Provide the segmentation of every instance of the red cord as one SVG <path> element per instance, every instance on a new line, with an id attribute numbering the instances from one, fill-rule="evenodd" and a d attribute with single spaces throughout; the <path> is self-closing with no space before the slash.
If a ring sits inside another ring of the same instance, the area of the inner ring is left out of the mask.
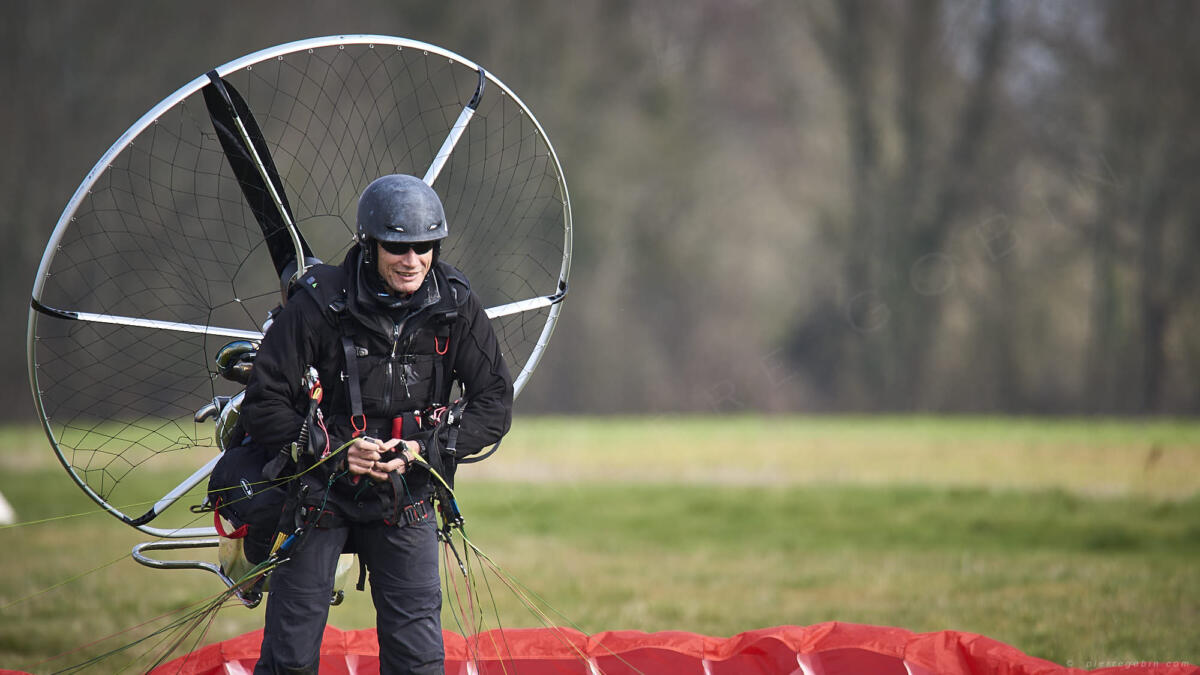
<path id="1" fill-rule="evenodd" d="M 231 539 L 237 539 L 245 537 L 248 531 L 248 525 L 244 524 L 231 533 L 226 531 L 221 517 L 218 510 L 220 506 L 220 499 L 218 499 L 214 508 L 214 526 L 220 536 Z"/>

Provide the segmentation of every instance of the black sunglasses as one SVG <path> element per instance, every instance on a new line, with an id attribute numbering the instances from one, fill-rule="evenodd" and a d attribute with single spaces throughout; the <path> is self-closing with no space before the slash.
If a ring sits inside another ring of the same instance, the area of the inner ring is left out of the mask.
<path id="1" fill-rule="evenodd" d="M 435 244 L 435 241 L 415 242 L 411 243 L 407 242 L 395 242 L 379 241 L 379 245 L 390 254 L 395 255 L 406 255 L 410 249 L 420 256 L 432 250 Z"/>

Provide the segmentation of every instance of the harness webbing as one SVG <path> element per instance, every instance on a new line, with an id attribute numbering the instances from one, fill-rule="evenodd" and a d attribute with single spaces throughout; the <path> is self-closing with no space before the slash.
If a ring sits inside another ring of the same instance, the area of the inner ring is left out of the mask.
<path id="1" fill-rule="evenodd" d="M 356 348 L 350 335 L 343 332 L 341 343 L 345 357 L 346 377 L 351 409 L 351 424 L 355 431 L 353 437 L 357 438 L 366 431 L 366 420 L 363 410 L 361 388 Z M 345 324 L 347 320 L 343 320 L 343 328 L 346 328 Z"/>

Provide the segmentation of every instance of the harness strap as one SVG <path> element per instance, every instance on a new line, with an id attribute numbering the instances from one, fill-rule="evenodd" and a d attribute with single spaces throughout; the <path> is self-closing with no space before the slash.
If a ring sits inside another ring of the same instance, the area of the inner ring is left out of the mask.
<path id="1" fill-rule="evenodd" d="M 465 398 L 460 398 L 451 405 L 445 414 L 445 424 L 448 428 L 445 441 L 445 451 L 449 459 L 441 463 L 445 466 L 441 471 L 444 478 L 452 487 L 454 483 L 454 475 L 456 466 L 459 461 L 457 453 L 457 443 L 463 415 L 468 402 Z"/>
<path id="2" fill-rule="evenodd" d="M 388 480 L 392 494 L 388 495 L 384 490 L 377 490 L 376 492 L 381 503 L 382 512 L 386 514 L 389 508 L 395 509 L 389 517 L 385 516 L 383 519 L 384 525 L 395 525 L 402 496 L 408 494 L 402 476 L 397 472 L 394 471 L 388 474 Z"/>
<path id="3" fill-rule="evenodd" d="M 440 356 L 436 356 L 433 360 L 433 370 L 431 386 L 432 397 L 429 402 L 436 406 L 445 400 L 442 396 L 446 396 L 443 381 L 446 369 L 444 363 L 446 357 Z"/>
<path id="4" fill-rule="evenodd" d="M 451 341 L 451 333 L 453 324 L 457 317 L 457 311 L 453 310 L 442 316 L 433 337 L 435 357 L 433 365 L 432 392 L 431 403 L 443 402 L 447 401 L 450 391 L 449 383 L 447 376 L 448 368 L 446 363 Z"/>
<path id="5" fill-rule="evenodd" d="M 351 408 L 351 425 L 355 431 L 353 437 L 357 438 L 366 431 L 366 419 L 363 412 L 361 388 L 356 350 L 354 343 L 350 335 L 342 334 L 341 341 L 345 357 L 347 384 Z"/>
<path id="6" fill-rule="evenodd" d="M 292 459 L 289 453 L 285 449 L 275 454 L 264 466 L 262 470 L 262 476 L 265 480 L 272 481 L 276 480 L 280 475 L 285 467 L 290 463 Z"/>

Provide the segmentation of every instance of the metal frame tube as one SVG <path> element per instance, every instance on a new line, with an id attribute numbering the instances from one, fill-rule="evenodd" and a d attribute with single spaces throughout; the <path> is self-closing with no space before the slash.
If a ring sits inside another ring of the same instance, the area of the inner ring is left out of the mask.
<path id="1" fill-rule="evenodd" d="M 481 99 L 486 80 L 485 71 L 479 67 L 479 81 L 475 92 L 472 98 L 460 113 L 422 180 L 429 186 L 433 185 L 475 113 Z"/>

